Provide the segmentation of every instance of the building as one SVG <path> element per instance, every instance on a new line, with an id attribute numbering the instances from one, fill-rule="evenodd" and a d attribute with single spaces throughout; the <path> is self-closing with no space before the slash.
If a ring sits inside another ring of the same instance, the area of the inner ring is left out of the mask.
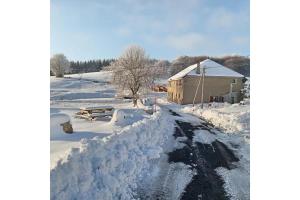
<path id="1" fill-rule="evenodd" d="M 216 102 L 224 102 L 235 103 L 241 101 L 241 90 L 243 86 L 243 82 L 242 81 L 244 77 L 243 75 L 236 72 L 209 59 L 207 59 L 201 62 L 190 66 L 181 71 L 168 79 L 168 101 L 175 102 L 181 104 L 193 104 L 193 100 L 196 104 L 201 102 L 202 90 L 202 80 L 204 80 L 203 89 L 203 102 L 206 103 L 215 101 Z M 204 71 L 204 79 L 200 77 L 202 77 Z"/>

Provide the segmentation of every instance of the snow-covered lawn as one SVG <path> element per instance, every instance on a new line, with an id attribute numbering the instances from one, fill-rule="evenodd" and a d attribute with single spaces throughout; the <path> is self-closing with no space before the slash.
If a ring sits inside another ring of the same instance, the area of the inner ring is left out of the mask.
<path id="1" fill-rule="evenodd" d="M 80 141 L 83 139 L 91 139 L 96 136 L 102 138 L 110 135 L 120 130 L 124 126 L 133 124 L 136 121 L 141 120 L 146 116 L 139 111 L 131 112 L 137 108 L 133 108 L 131 100 L 121 99 L 115 98 L 116 93 L 116 89 L 110 82 L 112 73 L 109 71 L 100 71 L 100 72 L 66 75 L 65 78 L 50 77 L 50 105 L 51 123 L 55 123 L 52 116 L 59 113 L 68 115 L 70 117 L 74 132 L 73 134 L 66 134 L 62 133 L 62 137 L 56 138 L 51 137 L 51 169 L 55 167 L 60 159 L 66 159 L 72 148 L 80 146 Z M 120 118 L 123 112 L 127 112 L 128 120 L 121 122 L 114 120 L 110 123 L 109 119 L 100 121 L 93 121 L 93 122 L 82 119 L 75 118 L 74 114 L 79 111 L 81 107 L 88 107 L 93 106 L 111 106 L 117 109 L 126 109 L 118 113 Z M 148 96 L 154 99 L 154 95 L 150 92 Z M 163 96 L 166 94 L 164 93 L 158 93 L 155 95 Z M 58 131 L 56 130 L 51 130 L 51 135 Z M 143 105 L 139 104 L 140 109 Z"/>

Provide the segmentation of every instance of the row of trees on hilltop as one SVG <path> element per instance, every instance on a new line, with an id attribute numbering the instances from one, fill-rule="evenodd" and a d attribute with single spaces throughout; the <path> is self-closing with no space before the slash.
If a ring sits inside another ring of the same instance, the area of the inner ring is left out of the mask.
<path id="1" fill-rule="evenodd" d="M 109 66 L 112 61 L 114 61 L 114 59 L 102 59 L 104 60 L 99 59 L 98 60 L 80 61 L 70 61 L 71 74 L 72 73 L 79 73 L 96 72 L 101 70 L 105 67 Z"/>
<path id="2" fill-rule="evenodd" d="M 82 61 L 69 61 L 64 54 L 54 54 L 50 60 L 50 74 L 51 76 L 55 75 L 57 77 L 64 77 L 64 74 L 84 73 L 91 72 L 96 72 L 101 70 L 105 67 L 109 66 L 115 59 L 105 59 L 101 60 L 101 59 L 96 60 Z"/>

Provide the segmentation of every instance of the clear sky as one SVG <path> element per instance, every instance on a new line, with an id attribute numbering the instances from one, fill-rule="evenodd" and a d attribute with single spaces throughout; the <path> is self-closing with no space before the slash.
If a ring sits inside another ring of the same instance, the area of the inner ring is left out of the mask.
<path id="1" fill-rule="evenodd" d="M 193 56 L 200 55 L 219 56 L 235 54 L 250 56 L 250 15 L 249 0 L 51 0 L 51 55 L 58 53 L 63 53 L 71 60 L 81 60 L 111 58 L 115 58 L 119 56 L 125 48 L 132 44 L 136 44 L 142 46 L 150 57 L 160 59 L 165 59 L 172 60 L 179 56 L 184 55 Z"/>

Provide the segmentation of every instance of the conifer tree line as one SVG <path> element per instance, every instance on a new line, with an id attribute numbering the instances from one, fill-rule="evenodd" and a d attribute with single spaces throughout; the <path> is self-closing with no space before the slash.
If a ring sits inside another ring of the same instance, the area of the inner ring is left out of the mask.
<path id="1" fill-rule="evenodd" d="M 80 73 L 95 72 L 99 71 L 103 69 L 103 67 L 109 66 L 111 62 L 115 60 L 116 59 L 99 59 L 97 60 L 79 61 L 70 61 L 70 73 Z"/>

